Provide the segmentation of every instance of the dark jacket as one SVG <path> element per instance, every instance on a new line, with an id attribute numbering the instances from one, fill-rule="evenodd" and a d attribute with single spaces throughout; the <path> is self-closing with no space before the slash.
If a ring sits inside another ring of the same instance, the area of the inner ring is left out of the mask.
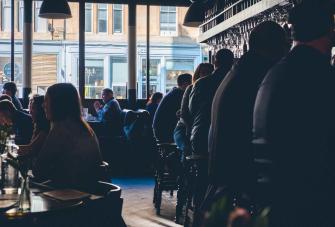
<path id="1" fill-rule="evenodd" d="M 17 110 L 22 111 L 23 109 L 22 105 L 19 99 L 15 96 L 12 97 L 12 102 L 16 108 Z"/>
<path id="2" fill-rule="evenodd" d="M 33 125 L 31 116 L 20 111 L 16 110 L 14 113 L 13 118 L 13 130 L 16 137 L 15 136 L 15 140 L 16 144 L 20 145 L 29 144 L 32 137 L 33 131 Z"/>
<path id="3" fill-rule="evenodd" d="M 246 190 L 250 187 L 253 181 L 252 177 L 251 166 L 253 162 L 252 157 L 252 142 L 253 110 L 256 97 L 259 86 L 268 71 L 273 64 L 267 59 L 253 52 L 249 51 L 236 63 L 220 85 L 216 92 L 213 102 L 212 108 L 211 125 L 209 136 L 209 175 L 211 183 L 215 185 L 232 187 L 239 190 L 241 189 Z"/>
<path id="4" fill-rule="evenodd" d="M 256 101 L 254 113 L 254 119 L 255 143 L 263 143 L 267 145 L 267 155 L 273 163 L 272 173 L 268 174 L 272 178 L 271 203 L 274 223 L 282 223 L 281 227 L 286 225 L 281 222 L 285 219 L 292 226 L 335 226 L 333 215 L 333 206 L 335 199 L 335 107 L 334 103 L 335 97 L 335 74 L 329 63 L 329 59 L 313 48 L 305 46 L 297 46 L 280 62 L 268 73 L 259 90 Z"/>
<path id="5" fill-rule="evenodd" d="M 230 69 L 220 68 L 212 72 L 212 75 L 199 79 L 194 85 L 192 90 L 190 96 L 189 106 L 190 114 L 193 120 L 192 126 L 191 137 L 191 144 L 194 152 L 208 155 L 207 154 L 208 150 L 208 135 L 209 129 L 211 122 L 210 115 L 211 117 L 211 111 L 212 101 L 214 97 L 216 91 L 221 82 L 224 78 L 227 73 Z"/>
<path id="6" fill-rule="evenodd" d="M 186 89 L 183 96 L 180 109 L 180 117 L 178 122 L 176 128 L 183 127 L 186 129 L 186 134 L 189 138 L 190 135 L 192 123 L 192 120 L 189 109 L 189 104 L 190 94 L 192 90 L 193 86 L 194 85 L 189 85 Z"/>
<path id="7" fill-rule="evenodd" d="M 177 123 L 178 119 L 176 115 L 177 110 L 179 110 L 184 92 L 185 91 L 179 88 L 174 88 L 163 98 L 158 107 L 155 114 L 153 122 L 153 126 L 154 134 L 157 140 L 164 142 L 173 142 L 173 132 Z"/>
<path id="8" fill-rule="evenodd" d="M 146 106 L 146 110 L 149 112 L 151 121 L 153 121 L 154 116 L 159 104 L 155 103 L 151 103 Z"/>

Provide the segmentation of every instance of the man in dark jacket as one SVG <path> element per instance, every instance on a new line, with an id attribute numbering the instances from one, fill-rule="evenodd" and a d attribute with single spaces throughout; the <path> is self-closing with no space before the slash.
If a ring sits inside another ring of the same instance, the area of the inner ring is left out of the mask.
<path id="1" fill-rule="evenodd" d="M 238 62 L 226 76 L 224 80 L 218 88 L 213 101 L 212 112 L 212 123 L 210 131 L 209 144 L 209 172 L 210 182 L 214 187 L 218 187 L 222 186 L 231 188 L 233 190 L 248 192 L 253 182 L 252 168 L 252 139 L 253 113 L 254 105 L 258 89 L 268 70 L 288 52 L 288 44 L 285 32 L 279 25 L 271 21 L 266 21 L 254 28 L 250 35 L 249 44 L 249 50 Z"/>
<path id="2" fill-rule="evenodd" d="M 16 108 L 17 110 L 22 111 L 23 109 L 22 105 L 20 101 L 16 96 L 17 91 L 17 87 L 15 83 L 13 82 L 8 82 L 3 85 L 3 92 L 1 93 L 8 95 L 12 98 L 12 102 Z"/>
<path id="3" fill-rule="evenodd" d="M 155 114 L 153 122 L 153 126 L 154 134 L 157 140 L 161 142 L 166 142 L 171 143 L 174 141 L 173 136 L 174 129 L 177 123 L 178 119 L 176 113 L 179 109 L 181 105 L 182 98 L 185 90 L 192 82 L 192 76 L 189 74 L 182 74 L 178 76 L 177 81 L 178 87 L 173 89 L 163 98 L 158 107 Z"/>
<path id="4" fill-rule="evenodd" d="M 293 48 L 288 55 L 269 71 L 262 84 L 257 96 L 254 113 L 254 124 L 255 138 L 254 143 L 262 143 L 267 145 L 267 155 L 273 163 L 270 178 L 272 182 L 270 202 L 272 215 L 270 226 L 293 226 L 316 227 L 335 226 L 333 211 L 335 200 L 335 110 L 334 102 L 335 98 L 335 73 L 330 65 L 330 59 L 331 49 L 335 42 L 334 28 L 333 7 L 322 5 L 320 1 L 312 2 L 306 1 L 296 7 L 289 13 L 289 18 L 292 28 L 294 41 Z"/>
<path id="5" fill-rule="evenodd" d="M 203 154 L 207 156 L 208 152 L 208 134 L 209 132 L 212 101 L 216 91 L 221 82 L 224 78 L 229 70 L 231 69 L 234 59 L 233 53 L 227 49 L 222 49 L 217 52 L 214 63 L 215 67 L 215 71 L 210 75 L 206 77 L 199 79 L 194 85 L 190 95 L 189 108 L 190 113 L 193 120 L 191 135 L 191 143 L 194 153 L 199 154 Z"/>

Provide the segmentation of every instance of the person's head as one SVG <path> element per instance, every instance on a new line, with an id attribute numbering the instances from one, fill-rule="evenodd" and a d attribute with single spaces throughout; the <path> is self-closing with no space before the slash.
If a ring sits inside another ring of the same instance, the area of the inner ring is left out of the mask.
<path id="1" fill-rule="evenodd" d="M 183 74 L 182 74 L 178 76 L 177 81 L 178 88 L 180 88 L 184 90 L 185 90 L 187 86 L 189 86 L 192 82 L 192 75 L 191 75 L 187 73 Z"/>
<path id="2" fill-rule="evenodd" d="M 0 101 L 0 124 L 10 124 L 12 123 L 12 119 L 15 112 L 17 111 L 13 103 L 7 100 L 4 100 Z"/>
<path id="3" fill-rule="evenodd" d="M 48 120 L 55 122 L 58 121 L 62 121 L 67 119 L 76 120 L 81 120 L 81 105 L 79 95 L 76 89 L 72 84 L 68 83 L 59 83 L 53 85 L 48 88 L 45 96 L 44 105 L 44 109 Z"/>
<path id="4" fill-rule="evenodd" d="M 233 52 L 227 49 L 221 49 L 216 53 L 215 58 L 214 64 L 216 69 L 218 68 L 222 68 L 229 69 L 231 68 L 234 62 L 234 56 Z"/>
<path id="5" fill-rule="evenodd" d="M 29 111 L 31 115 L 33 121 L 36 125 L 36 127 L 40 129 L 44 129 L 48 130 L 49 126 L 49 121 L 47 120 L 43 105 L 45 97 L 41 95 L 32 95 L 30 96 L 29 105 Z"/>
<path id="6" fill-rule="evenodd" d="M 9 96 L 13 97 L 15 96 L 17 91 L 17 87 L 15 83 L 13 82 L 8 82 L 3 85 L 3 89 L 2 93 L 5 94 L 9 95 Z"/>
<path id="7" fill-rule="evenodd" d="M 292 34 L 294 41 L 294 45 L 299 45 L 301 44 L 310 46 L 318 50 L 322 53 L 330 57 L 331 52 L 331 48 L 334 46 L 335 42 L 334 21 L 335 3 L 328 2 L 324 1 L 304 1 L 300 4 L 297 4 L 289 13 L 289 22 L 292 26 Z"/>
<path id="8" fill-rule="evenodd" d="M 266 21 L 257 25 L 252 31 L 249 38 L 249 44 L 250 50 L 258 53 L 274 61 L 278 61 L 281 58 L 287 53 L 289 49 L 285 31 L 280 25 L 275 22 L 271 21 Z"/>
<path id="9" fill-rule="evenodd" d="M 0 101 L 4 100 L 8 100 L 8 101 L 12 102 L 12 100 L 11 96 L 10 96 L 6 94 L 2 94 L 1 96 L 0 94 Z"/>
<path id="10" fill-rule="evenodd" d="M 200 63 L 196 69 L 192 79 L 194 84 L 199 78 L 200 78 L 210 75 L 214 70 L 214 66 L 212 64 L 208 63 Z"/>
<path id="11" fill-rule="evenodd" d="M 101 97 L 102 95 L 102 99 L 104 103 L 106 103 L 112 99 L 113 97 L 113 93 L 112 89 L 108 88 L 104 88 L 106 89 L 103 89 L 102 93 Z"/>
<path id="12" fill-rule="evenodd" d="M 163 94 L 160 92 L 155 92 L 155 93 L 151 95 L 149 102 L 149 104 L 152 103 L 159 104 L 162 98 L 163 98 Z"/>

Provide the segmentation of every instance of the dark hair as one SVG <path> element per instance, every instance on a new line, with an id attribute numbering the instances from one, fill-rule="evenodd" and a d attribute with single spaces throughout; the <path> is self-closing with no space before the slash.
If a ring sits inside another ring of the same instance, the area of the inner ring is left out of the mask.
<path id="1" fill-rule="evenodd" d="M 221 67 L 229 69 L 231 68 L 234 62 L 234 56 L 233 52 L 228 49 L 222 49 L 218 51 L 215 56 L 215 60 L 218 67 Z"/>
<path id="2" fill-rule="evenodd" d="M 275 22 L 271 21 L 266 21 L 259 24 L 252 30 L 251 35 L 250 33 L 249 44 L 250 50 L 259 51 L 263 51 L 270 54 L 284 53 L 286 48 L 287 50 L 288 48 L 288 44 L 286 35 L 285 31 L 280 25 Z"/>
<path id="3" fill-rule="evenodd" d="M 289 21 L 292 25 L 292 35 L 295 40 L 305 42 L 315 40 L 322 37 L 326 35 L 333 29 L 334 23 L 334 14 L 335 4 L 330 1 L 319 1 L 321 0 L 313 1 L 302 1 L 302 3 L 296 5 L 289 13 Z"/>
<path id="4" fill-rule="evenodd" d="M 1 101 L 0 102 L 0 112 L 8 112 L 13 113 L 17 110 L 13 103 L 11 101 L 7 100 L 3 100 Z"/>
<path id="5" fill-rule="evenodd" d="M 152 94 L 147 104 L 147 105 L 153 103 L 157 103 L 158 101 L 159 100 L 163 98 L 163 94 L 160 92 L 154 92 L 156 93 Z"/>
<path id="6" fill-rule="evenodd" d="M 214 70 L 214 66 L 212 64 L 208 63 L 200 63 L 196 69 L 192 79 L 193 81 L 193 83 L 197 81 L 200 77 L 200 72 L 205 71 L 209 72 L 208 73 L 206 76 L 211 74 Z"/>
<path id="7" fill-rule="evenodd" d="M 180 74 L 177 79 L 177 82 L 178 86 L 182 86 L 186 84 L 191 84 L 192 82 L 192 75 L 191 75 L 187 73 L 183 73 L 185 74 Z"/>
<path id="8" fill-rule="evenodd" d="M 13 82 L 7 82 L 3 85 L 3 89 L 5 90 L 9 90 L 13 95 L 13 96 L 15 95 L 17 91 L 17 87 L 15 83 Z"/>
<path id="9" fill-rule="evenodd" d="M 56 122 L 61 121 L 68 119 L 72 121 L 80 123 L 83 127 L 87 129 L 92 136 L 93 132 L 90 126 L 83 120 L 81 115 L 82 111 L 81 103 L 79 95 L 76 89 L 72 84 L 68 83 L 59 83 L 51 86 L 47 89 L 46 96 L 49 102 L 52 120 Z"/>
<path id="10" fill-rule="evenodd" d="M 12 97 L 6 94 L 2 94 L 1 96 L 0 94 L 0 101 L 7 100 L 11 102 L 12 102 Z"/>
<path id="11" fill-rule="evenodd" d="M 104 88 L 102 92 L 105 92 L 109 94 L 113 94 L 113 90 L 109 88 L 105 88 L 105 90 Z"/>
<path id="12" fill-rule="evenodd" d="M 44 101 L 44 96 L 40 95 L 35 95 L 32 97 L 33 103 L 33 107 L 36 111 L 36 118 L 34 124 L 35 122 L 35 130 L 39 131 L 42 130 L 46 132 L 49 132 L 50 126 L 50 122 L 47 120 L 46 115 L 44 111 L 43 105 Z"/>

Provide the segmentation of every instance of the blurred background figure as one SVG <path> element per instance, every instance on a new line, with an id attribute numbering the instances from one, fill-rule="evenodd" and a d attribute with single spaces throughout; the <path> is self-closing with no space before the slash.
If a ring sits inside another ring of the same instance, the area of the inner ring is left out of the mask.
<path id="1" fill-rule="evenodd" d="M 3 85 L 3 89 L 2 93 L 8 95 L 12 98 L 12 102 L 16 108 L 17 110 L 22 111 L 23 109 L 22 105 L 20 101 L 16 96 L 17 91 L 17 87 L 15 83 L 13 82 L 8 82 Z"/>
<path id="2" fill-rule="evenodd" d="M 27 144 L 30 142 L 32 135 L 33 128 L 31 116 L 20 111 L 16 109 L 13 103 L 7 100 L 2 100 L 4 101 L 0 101 L 0 124 L 7 125 L 12 125 L 12 130 L 15 135 L 15 141 L 17 145 Z"/>
<path id="3" fill-rule="evenodd" d="M 36 95 L 32 95 L 30 96 L 29 105 L 29 111 L 31 115 L 33 123 L 34 128 L 33 130 L 33 134 L 30 143 L 27 145 L 21 145 L 19 151 L 19 155 L 28 156 L 34 158 L 36 158 L 40 151 L 46 139 L 49 132 L 50 127 L 50 123 L 47 119 L 45 114 L 43 105 L 45 96 Z"/>
<path id="4" fill-rule="evenodd" d="M 153 119 L 159 104 L 161 101 L 163 97 L 163 94 L 160 92 L 154 92 L 156 93 L 152 94 L 146 106 L 146 110 L 149 112 L 151 119 L 152 121 Z"/>

